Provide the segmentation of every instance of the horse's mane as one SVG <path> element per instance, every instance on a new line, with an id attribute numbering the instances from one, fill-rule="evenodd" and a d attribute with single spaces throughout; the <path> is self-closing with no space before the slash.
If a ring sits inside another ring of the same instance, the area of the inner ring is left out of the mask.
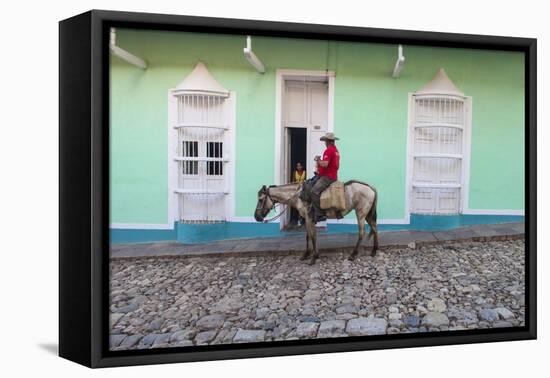
<path id="1" fill-rule="evenodd" d="M 278 185 L 270 185 L 269 188 L 280 187 L 291 186 L 298 185 L 301 183 L 297 182 L 292 182 L 294 183 L 290 183 Z"/>

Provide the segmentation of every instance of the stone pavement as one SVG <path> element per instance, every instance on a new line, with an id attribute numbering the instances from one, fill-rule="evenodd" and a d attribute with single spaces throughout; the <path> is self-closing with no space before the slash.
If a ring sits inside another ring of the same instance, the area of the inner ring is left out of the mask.
<path id="1" fill-rule="evenodd" d="M 216 256 L 187 255 L 183 258 L 159 257 L 115 258 L 110 261 L 110 347 L 114 350 L 140 349 L 215 344 L 259 342 L 318 338 L 466 330 L 487 328 L 520 327 L 525 325 L 525 240 L 517 235 L 509 240 L 515 227 L 503 226 L 483 234 L 505 240 L 480 241 L 440 242 L 403 247 L 387 247 L 374 257 L 362 252 L 354 262 L 347 261 L 348 250 L 322 254 L 316 265 L 311 266 L 292 255 L 271 253 L 237 255 L 224 252 Z M 435 234 L 442 240 L 459 237 L 474 238 L 471 231 L 461 230 L 453 233 Z M 334 242 L 328 234 L 323 242 L 330 245 Z M 412 238 L 400 235 L 404 244 Z M 279 244 L 271 241 L 270 248 L 277 248 Z"/>
<path id="2" fill-rule="evenodd" d="M 118 244 L 111 245 L 111 258 L 125 258 L 174 256 L 225 256 L 229 255 L 238 256 L 251 256 L 269 253 L 276 255 L 296 254 L 305 251 L 305 239 L 304 234 L 293 234 L 281 237 L 241 239 L 228 240 L 190 245 L 173 242 Z M 417 246 L 442 243 L 448 241 L 481 241 L 511 239 L 524 237 L 524 222 L 517 223 L 508 223 L 475 225 L 444 231 L 398 231 L 380 232 L 380 245 L 381 249 L 392 247 L 404 247 L 413 244 Z M 357 233 L 318 233 L 318 247 L 320 251 L 336 251 L 351 248 L 355 245 L 357 238 Z M 372 240 L 362 242 L 364 247 L 372 246 Z"/>

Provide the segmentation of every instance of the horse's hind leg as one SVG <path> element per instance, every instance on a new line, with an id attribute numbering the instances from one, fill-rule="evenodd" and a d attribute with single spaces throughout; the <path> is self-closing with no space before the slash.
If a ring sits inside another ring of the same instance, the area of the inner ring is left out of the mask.
<path id="1" fill-rule="evenodd" d="M 358 254 L 359 250 L 360 247 L 365 234 L 365 224 L 364 217 L 357 215 L 357 219 L 359 231 L 358 234 L 358 239 L 356 243 L 356 245 L 352 253 L 348 258 L 350 260 L 355 260 Z"/>
<path id="2" fill-rule="evenodd" d="M 367 218 L 367 221 L 371 229 L 369 235 L 369 239 L 371 235 L 372 237 L 373 235 L 373 246 L 371 252 L 371 256 L 375 256 L 377 251 L 379 247 L 377 224 L 375 220 L 372 220 Z"/>
<path id="3" fill-rule="evenodd" d="M 371 256 L 375 256 L 377 251 L 379 247 L 378 240 L 378 233 L 379 232 L 375 231 L 374 236 L 374 240 L 373 247 L 371 252 Z"/>

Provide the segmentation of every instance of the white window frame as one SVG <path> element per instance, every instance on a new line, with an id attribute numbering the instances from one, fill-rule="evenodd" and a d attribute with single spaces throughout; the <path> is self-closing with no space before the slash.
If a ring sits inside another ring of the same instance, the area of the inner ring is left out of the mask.
<path id="1" fill-rule="evenodd" d="M 168 111 L 167 134 L 167 147 L 168 191 L 168 221 L 169 225 L 173 225 L 179 220 L 178 203 L 178 163 L 177 159 L 178 143 L 177 116 L 178 112 L 178 106 L 176 93 L 178 89 L 169 89 L 167 96 Z M 225 222 L 230 221 L 235 216 L 235 174 L 236 130 L 236 91 L 230 91 L 229 96 L 225 99 L 228 123 L 224 143 L 228 143 L 228 154 L 222 158 L 227 161 L 223 167 L 225 175 L 227 192 L 225 200 Z M 207 157 L 199 160 L 208 160 Z M 190 160 L 197 160 L 199 159 L 193 158 Z"/>
<path id="2" fill-rule="evenodd" d="M 437 97 L 445 98 L 458 97 L 464 102 L 464 124 L 462 130 L 463 134 L 461 178 L 460 185 L 460 189 L 459 214 L 463 214 L 468 213 L 469 205 L 470 168 L 471 150 L 472 107 L 472 96 L 456 96 L 442 95 Z M 415 128 L 415 99 L 417 95 L 414 93 L 408 93 L 408 100 L 407 142 L 407 149 L 406 153 L 407 159 L 406 177 L 405 184 L 405 206 L 407 223 L 410 223 L 411 207 L 411 197 L 413 189 L 414 148 Z"/>

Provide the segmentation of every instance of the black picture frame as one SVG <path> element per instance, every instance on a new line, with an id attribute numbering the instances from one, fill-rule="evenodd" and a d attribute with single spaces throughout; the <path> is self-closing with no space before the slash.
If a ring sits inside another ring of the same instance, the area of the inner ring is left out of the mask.
<path id="1" fill-rule="evenodd" d="M 537 53 L 536 39 L 479 35 L 458 34 L 246 20 L 93 10 L 59 22 L 59 100 L 60 153 L 59 295 L 59 356 L 90 367 L 102 367 L 289 355 L 504 341 L 535 339 L 537 334 L 536 297 L 536 76 Z M 217 33 L 245 34 L 385 43 L 480 49 L 517 51 L 525 53 L 525 148 L 526 312 L 525 327 L 416 334 L 360 337 L 178 348 L 112 352 L 108 349 L 109 221 L 109 115 L 108 40 L 110 27 Z"/>

